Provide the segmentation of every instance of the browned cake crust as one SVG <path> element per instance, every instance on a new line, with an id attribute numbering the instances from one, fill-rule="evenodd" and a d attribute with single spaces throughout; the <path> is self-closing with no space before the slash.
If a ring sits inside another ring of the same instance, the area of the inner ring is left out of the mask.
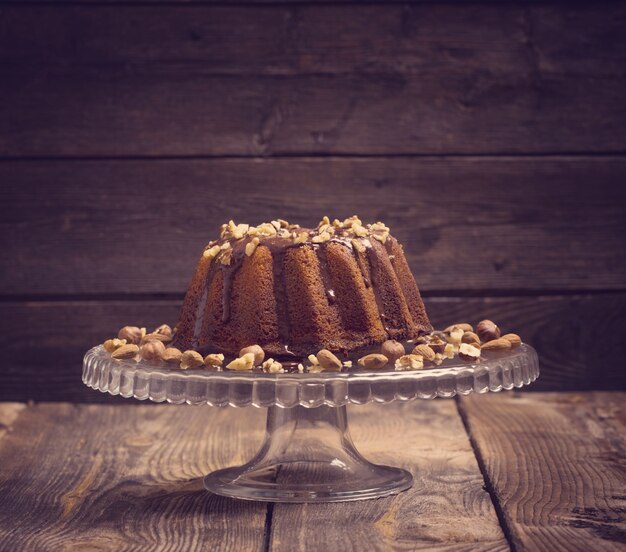
<path id="1" fill-rule="evenodd" d="M 344 354 L 366 350 L 388 339 L 409 340 L 432 330 L 418 289 L 401 246 L 382 223 L 364 226 L 357 217 L 331 223 L 325 216 L 316 229 L 306 229 L 279 220 L 253 227 L 231 223 L 222 227 L 222 235 L 219 240 L 209 243 L 197 265 L 182 307 L 175 338 L 176 347 L 207 352 L 217 350 L 236 355 L 243 347 L 257 343 L 270 355 L 279 357 L 294 356 L 302 357 L 324 348 Z"/>

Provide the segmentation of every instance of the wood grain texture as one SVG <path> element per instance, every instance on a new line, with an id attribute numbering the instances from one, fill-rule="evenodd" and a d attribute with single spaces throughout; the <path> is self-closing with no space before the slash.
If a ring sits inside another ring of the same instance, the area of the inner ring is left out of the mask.
<path id="1" fill-rule="evenodd" d="M 0 548 L 15 550 L 206 550 L 262 550 L 266 511 L 265 504 L 236 501 L 215 496 L 204 490 L 200 477 L 215 469 L 247 461 L 263 435 L 263 412 L 248 408 L 233 415 L 233 410 L 166 406 L 74 406 L 66 404 L 28 406 L 0 444 Z"/>
<path id="2" fill-rule="evenodd" d="M 509 550 L 488 494 L 483 487 L 484 481 L 453 400 L 436 400 L 402 404 L 357 406 L 350 409 L 350 424 L 356 447 L 365 457 L 374 462 L 402 467 L 412 472 L 416 479 L 413 488 L 394 497 L 350 503 L 291 505 L 276 504 L 273 509 L 270 549 L 277 551 L 359 550 Z"/>
<path id="3" fill-rule="evenodd" d="M 623 327 L 623 314 L 626 307 L 626 294 L 615 295 L 496 298 L 426 298 L 426 306 L 435 327 L 443 328 L 452 323 L 490 318 L 498 322 L 505 331 L 515 331 L 539 351 L 542 376 L 529 389 L 536 390 L 626 389 L 626 373 L 615 359 L 626 358 L 626 338 Z M 144 301 L 95 301 L 12 303 L 0 304 L 0 338 L 5 360 L 0 375 L 0 400 L 68 400 L 84 402 L 125 402 L 121 399 L 95 392 L 81 384 L 82 357 L 89 348 L 116 334 L 123 325 L 132 324 L 152 328 L 166 322 L 174 325 L 182 301 Z"/>
<path id="4" fill-rule="evenodd" d="M 626 540 L 626 484 L 625 480 L 626 450 L 626 393 L 566 394 L 525 394 L 462 398 L 460 405 L 509 529 L 516 550 L 561 550 L 570 552 L 596 550 L 623 551 Z"/>
<path id="5" fill-rule="evenodd" d="M 622 290 L 626 289 L 626 257 L 620 253 L 626 248 L 626 157 L 502 158 L 452 158 L 381 158 L 222 160 L 53 161 L 0 163 L 3 193 L 0 197 L 0 288 L 3 294 L 55 295 L 113 293 L 184 293 L 201 251 L 227 219 L 255 223 L 280 218 L 315 226 L 324 214 L 342 218 L 358 213 L 364 221 L 384 220 L 403 245 L 421 290 Z"/>
<path id="6" fill-rule="evenodd" d="M 626 9 L 622 4 L 575 6 L 455 5 L 283 6 L 243 7 L 117 6 L 20 6 L 2 7 L 0 29 L 0 156 L 94 156 L 344 154 L 560 152 L 614 152 L 626 150 L 624 134 L 626 78 L 624 71 L 626 40 L 622 27 Z"/>

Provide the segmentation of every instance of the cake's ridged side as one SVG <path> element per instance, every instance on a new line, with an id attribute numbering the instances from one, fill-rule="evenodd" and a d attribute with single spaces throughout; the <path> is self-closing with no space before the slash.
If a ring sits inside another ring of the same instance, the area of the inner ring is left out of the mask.
<path id="1" fill-rule="evenodd" d="M 386 338 L 386 334 L 380 318 L 373 289 L 369 286 L 365 286 L 370 274 L 362 274 L 359 264 L 352 249 L 343 244 L 330 242 L 326 247 L 326 257 L 337 304 L 345 331 L 350 333 L 351 347 L 363 347 L 373 343 L 383 342 Z"/>
<path id="2" fill-rule="evenodd" d="M 432 331 L 432 327 L 427 315 L 423 301 L 414 277 L 406 259 L 402 245 L 394 238 L 390 237 L 387 241 L 386 245 L 391 257 L 391 263 L 393 268 L 400 283 L 403 294 L 414 322 L 419 332 L 428 332 Z"/>
<path id="3" fill-rule="evenodd" d="M 229 320 L 231 335 L 236 337 L 237 347 L 242 348 L 249 345 L 258 344 L 268 350 L 276 347 L 279 341 L 279 326 L 274 289 L 274 279 L 272 254 L 267 247 L 259 246 L 251 257 L 246 257 L 234 276 L 233 289 L 231 298 L 232 308 L 231 320 Z"/>
<path id="4" fill-rule="evenodd" d="M 224 275 L 223 271 L 216 268 L 209 273 L 210 277 L 206 284 L 207 288 L 206 299 L 204 306 L 204 321 L 199 338 L 199 347 L 203 352 L 208 348 L 214 345 L 219 347 L 219 349 L 229 351 L 231 350 L 227 345 L 229 331 L 228 324 L 224 324 L 222 320 L 223 312 L 222 304 L 223 296 L 223 285 Z"/>
<path id="5" fill-rule="evenodd" d="M 197 329 L 203 325 L 204 311 L 201 303 L 207 299 L 202 295 L 206 289 L 206 281 L 211 262 L 203 256 L 198 262 L 194 274 L 190 283 L 182 305 L 180 317 L 177 323 L 176 344 L 179 347 L 184 349 L 195 348 L 197 345 L 198 334 Z"/>
<path id="6" fill-rule="evenodd" d="M 347 352 L 368 349 L 389 338 L 400 340 L 412 339 L 431 328 L 419 291 L 400 245 L 392 236 L 380 236 L 381 228 L 373 230 L 380 233 L 361 237 L 340 235 L 330 239 L 300 243 L 284 236 L 264 237 L 252 252 L 247 251 L 251 236 L 229 242 L 217 242 L 218 256 L 212 260 L 201 257 L 184 300 L 174 345 L 182 349 L 198 349 L 201 353 L 218 352 L 236 354 L 245 346 L 259 344 L 269 356 L 284 357 L 292 354 L 301 357 L 326 348 L 336 352 Z"/>
<path id="7" fill-rule="evenodd" d="M 385 246 L 376 240 L 371 240 L 372 247 L 368 251 L 372 283 L 382 321 L 388 335 L 391 339 L 402 340 L 417 337 L 418 333 L 417 329 L 403 295 L 400 283 L 393 268 Z"/>
<path id="8" fill-rule="evenodd" d="M 345 343 L 342 325 L 338 307 L 329 303 L 324 286 L 317 254 L 310 245 L 286 250 L 285 257 L 284 276 L 287 295 L 288 313 L 290 321 L 290 350 L 297 354 L 315 352 L 319 345 L 338 351 L 342 349 Z"/>

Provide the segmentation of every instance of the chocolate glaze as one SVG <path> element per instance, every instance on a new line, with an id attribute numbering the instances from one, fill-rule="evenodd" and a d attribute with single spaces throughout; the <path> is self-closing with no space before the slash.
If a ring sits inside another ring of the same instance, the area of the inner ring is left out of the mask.
<path id="1" fill-rule="evenodd" d="M 336 304 L 336 299 L 331 277 L 328 266 L 326 251 L 327 244 L 316 245 L 313 248 L 316 253 L 319 263 L 320 271 L 326 296 L 330 304 Z"/>
<path id="2" fill-rule="evenodd" d="M 202 293 L 196 305 L 195 323 L 194 325 L 192 342 L 196 348 L 199 343 L 199 337 L 203 326 L 205 309 L 204 306 L 206 303 L 208 292 L 208 286 L 204 285 L 202 291 Z"/>
<path id="3" fill-rule="evenodd" d="M 369 247 L 367 250 L 367 255 L 370 266 L 371 276 L 371 284 L 380 315 L 381 321 L 386 332 L 389 332 L 389 328 L 387 324 L 387 317 L 384 310 L 384 305 L 379 290 L 378 281 L 380 266 L 379 252 L 373 247 Z"/>
<path id="4" fill-rule="evenodd" d="M 280 247 L 276 244 L 268 244 L 272 255 L 272 262 L 273 280 L 275 292 L 277 316 L 279 340 L 285 344 L 285 349 L 287 354 L 290 338 L 290 321 L 287 303 L 286 290 L 286 285 L 284 275 L 285 254 L 288 247 Z"/>
<path id="5" fill-rule="evenodd" d="M 293 358 L 294 354 L 289 350 L 290 332 L 291 328 L 287 303 L 284 269 L 285 256 L 288 249 L 300 247 L 312 247 L 318 257 L 321 275 L 326 295 L 330 304 L 336 303 L 336 299 L 326 253 L 327 244 L 332 241 L 350 249 L 355 257 L 357 265 L 362 275 L 365 286 L 373 289 L 384 330 L 388 331 L 384 306 L 378 291 L 379 253 L 369 243 L 367 238 L 359 238 L 335 236 L 325 243 L 315 244 L 310 240 L 310 235 L 314 230 L 299 227 L 298 233 L 305 232 L 309 233 L 309 238 L 304 243 L 295 243 L 291 237 L 260 237 L 259 246 L 269 247 L 273 262 L 273 277 L 276 301 L 279 341 L 284 344 L 285 354 Z M 197 302 L 195 306 L 196 318 L 191 342 L 197 349 L 204 322 L 204 315 L 208 298 L 208 289 L 218 270 L 223 273 L 222 298 L 222 320 L 225 324 L 230 318 L 231 297 L 234 277 L 246 258 L 245 247 L 253 238 L 248 236 L 238 240 L 229 240 L 223 238 L 210 244 L 220 246 L 228 240 L 231 244 L 232 251 L 230 263 L 226 265 L 220 262 L 222 253 L 212 260 L 206 274 L 201 293 L 198 293 Z M 366 253 L 361 253 L 352 246 L 352 239 L 358 239 L 366 248 Z M 388 254 L 389 250 L 388 245 L 384 248 Z M 369 266 L 369 272 L 366 267 L 367 262 Z"/>
<path id="6" fill-rule="evenodd" d="M 362 275 L 366 289 L 367 288 L 371 287 L 371 283 L 369 278 L 367 276 L 368 272 L 365 269 L 365 264 L 367 261 L 365 254 L 353 248 L 353 250 L 357 263 L 359 269 Z"/>

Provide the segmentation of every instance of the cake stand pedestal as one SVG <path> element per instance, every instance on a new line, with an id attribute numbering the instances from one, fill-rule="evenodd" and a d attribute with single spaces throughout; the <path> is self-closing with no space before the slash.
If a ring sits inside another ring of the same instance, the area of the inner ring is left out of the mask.
<path id="1" fill-rule="evenodd" d="M 393 371 L 297 374 L 272 374 L 169 369 L 163 364 L 129 360 L 114 360 L 101 346 L 91 349 L 84 358 L 83 382 L 92 388 L 115 395 L 159 402 L 198 404 L 267 407 L 266 435 L 261 448 L 252 460 L 243 466 L 231 467 L 208 474 L 204 479 L 205 488 L 217 494 L 241 499 L 282 502 L 327 502 L 375 498 L 394 494 L 412 487 L 412 475 L 403 469 L 369 463 L 354 447 L 348 430 L 347 404 L 364 404 L 371 401 L 382 403 L 481 393 L 511 389 L 529 384 L 539 376 L 538 356 L 531 347 L 524 344 L 510 353 L 495 353 L 474 365 L 455 359 L 435 369 L 397 372 Z"/>
<path id="2" fill-rule="evenodd" d="M 217 494 L 246 499 L 286 502 L 318 502 L 351 500 L 380 497 L 396 493 L 409 488 L 412 483 L 412 475 L 403 469 L 373 464 L 364 459 L 354 447 L 348 429 L 346 406 L 307 408 L 298 405 L 290 408 L 273 406 L 268 409 L 266 435 L 262 447 L 253 459 L 245 465 L 217 471 L 206 476 L 204 482 L 207 489 Z"/>

